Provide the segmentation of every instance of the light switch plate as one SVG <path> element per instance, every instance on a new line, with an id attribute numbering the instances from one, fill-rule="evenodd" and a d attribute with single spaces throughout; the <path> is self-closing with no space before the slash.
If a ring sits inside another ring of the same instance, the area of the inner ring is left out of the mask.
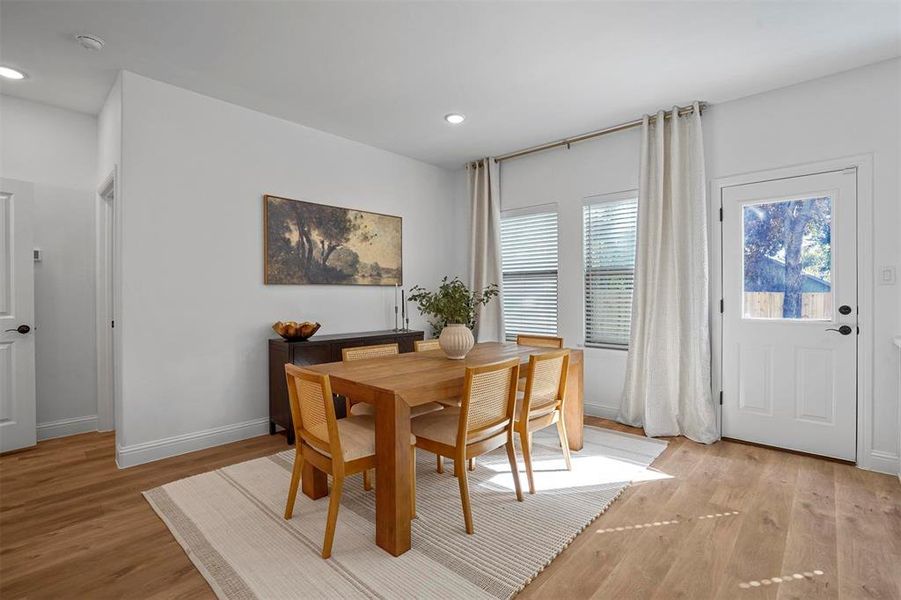
<path id="1" fill-rule="evenodd" d="M 894 285 L 896 282 L 896 270 L 894 266 L 891 265 L 881 266 L 878 273 L 878 285 Z"/>
<path id="2" fill-rule="evenodd" d="M 33 261 L 37 263 L 42 261 L 42 250 L 39 248 L 34 248 L 33 251 Z"/>

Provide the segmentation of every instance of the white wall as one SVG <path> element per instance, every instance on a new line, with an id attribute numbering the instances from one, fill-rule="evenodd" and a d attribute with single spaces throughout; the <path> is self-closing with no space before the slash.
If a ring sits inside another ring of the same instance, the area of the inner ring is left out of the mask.
<path id="1" fill-rule="evenodd" d="M 322 334 L 392 328 L 393 288 L 348 286 L 267 286 L 263 284 L 262 195 L 270 194 L 403 216 L 405 285 L 436 283 L 443 274 L 464 273 L 466 266 L 456 249 L 467 241 L 454 202 L 455 181 L 448 171 L 126 72 L 122 76 L 122 178 L 120 182 L 122 213 L 122 365 L 121 425 L 117 432 L 119 465 L 125 466 L 266 431 L 268 418 L 267 339 L 273 335 L 269 325 L 278 319 L 306 319 L 322 322 Z"/>
<path id="2" fill-rule="evenodd" d="M 8 96 L 0 96 L 0 175 L 35 183 L 33 214 L 35 246 L 43 250 L 43 261 L 35 264 L 36 402 L 39 440 L 96 429 L 96 363 L 94 321 L 94 216 L 93 207 L 97 152 L 97 121 L 95 117 Z"/>
<path id="3" fill-rule="evenodd" d="M 874 162 L 874 200 L 875 226 L 871 242 L 876 270 L 887 265 L 901 267 L 899 180 L 901 125 L 900 59 L 886 62 L 711 107 L 703 119 L 708 179 L 870 153 Z M 557 202 L 560 213 L 559 330 L 567 340 L 582 343 L 581 206 L 584 196 L 637 188 L 640 132 L 631 130 L 574 146 L 568 150 L 556 150 L 503 163 L 501 180 L 503 207 L 507 209 Z M 901 332 L 901 286 L 875 287 L 875 339 L 873 372 L 872 463 L 876 469 L 898 471 L 898 382 L 891 338 Z M 624 351 L 586 349 L 586 411 L 612 416 L 618 411 L 625 369 Z M 718 230 L 710 238 L 719 239 Z"/>

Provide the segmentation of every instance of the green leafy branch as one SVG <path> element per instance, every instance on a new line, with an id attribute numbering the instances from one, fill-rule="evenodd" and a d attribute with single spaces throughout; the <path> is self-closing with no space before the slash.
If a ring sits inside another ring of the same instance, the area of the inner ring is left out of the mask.
<path id="1" fill-rule="evenodd" d="M 411 288 L 408 299 L 416 304 L 421 314 L 427 317 L 436 333 L 440 332 L 444 327 L 450 324 L 463 324 L 472 330 L 475 325 L 475 310 L 477 305 L 487 305 L 489 301 L 499 295 L 499 290 L 497 284 L 490 284 L 484 290 L 473 292 L 457 277 L 450 281 L 445 276 L 436 292 L 427 290 L 418 285 Z"/>

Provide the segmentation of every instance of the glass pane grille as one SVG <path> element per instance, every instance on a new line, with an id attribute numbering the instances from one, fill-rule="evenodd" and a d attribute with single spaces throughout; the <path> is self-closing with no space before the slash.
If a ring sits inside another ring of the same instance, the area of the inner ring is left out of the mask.
<path id="1" fill-rule="evenodd" d="M 588 204 L 583 208 L 584 239 L 585 319 L 585 341 L 587 345 L 613 346 L 626 347 L 629 343 L 637 229 L 637 199 Z"/>
<path id="2" fill-rule="evenodd" d="M 558 257 L 557 248 L 558 240 L 556 211 L 516 216 L 504 217 L 501 223 L 501 241 L 504 295 L 503 302 L 506 338 L 513 341 L 518 333 L 557 335 L 557 277 Z"/>

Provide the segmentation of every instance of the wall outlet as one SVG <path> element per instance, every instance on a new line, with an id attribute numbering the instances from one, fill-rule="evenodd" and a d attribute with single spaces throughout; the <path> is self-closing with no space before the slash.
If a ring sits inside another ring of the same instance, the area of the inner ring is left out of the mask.
<path id="1" fill-rule="evenodd" d="M 896 271 L 895 266 L 890 265 L 880 267 L 878 274 L 878 279 L 877 281 L 878 285 L 894 285 L 896 282 Z"/>

